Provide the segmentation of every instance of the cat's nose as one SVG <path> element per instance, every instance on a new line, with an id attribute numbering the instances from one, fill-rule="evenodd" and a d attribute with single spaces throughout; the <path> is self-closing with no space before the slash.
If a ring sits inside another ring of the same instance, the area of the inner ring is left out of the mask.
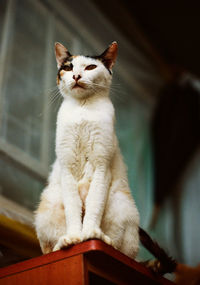
<path id="1" fill-rule="evenodd" d="M 80 75 L 75 76 L 77 75 L 73 75 L 73 79 L 77 82 L 81 77 Z"/>

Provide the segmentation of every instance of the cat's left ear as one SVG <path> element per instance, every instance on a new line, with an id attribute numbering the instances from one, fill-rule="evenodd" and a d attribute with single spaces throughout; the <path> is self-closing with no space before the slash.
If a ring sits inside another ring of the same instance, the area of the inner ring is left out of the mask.
<path id="1" fill-rule="evenodd" d="M 64 61 L 68 59 L 67 58 L 71 56 L 70 52 L 60 43 L 56 42 L 55 45 L 55 52 L 57 64 L 57 67 L 60 68 Z"/>
<path id="2" fill-rule="evenodd" d="M 107 68 L 110 70 L 111 70 L 115 63 L 117 55 L 118 47 L 118 45 L 116 41 L 114 41 L 100 56 L 101 59 L 106 67 Z"/>

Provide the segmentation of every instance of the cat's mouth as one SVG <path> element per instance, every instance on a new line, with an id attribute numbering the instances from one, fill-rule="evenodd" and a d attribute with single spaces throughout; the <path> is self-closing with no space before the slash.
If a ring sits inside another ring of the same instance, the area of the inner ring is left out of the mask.
<path id="1" fill-rule="evenodd" d="M 80 83 L 78 83 L 76 82 L 72 88 L 73 89 L 75 89 L 80 88 L 85 89 L 84 85 Z"/>

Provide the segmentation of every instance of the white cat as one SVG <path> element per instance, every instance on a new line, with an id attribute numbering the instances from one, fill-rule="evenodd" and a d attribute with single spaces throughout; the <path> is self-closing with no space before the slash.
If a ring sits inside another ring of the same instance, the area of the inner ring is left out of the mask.
<path id="1" fill-rule="evenodd" d="M 120 151 L 115 131 L 115 114 L 113 105 L 109 97 L 109 92 L 112 76 L 112 68 L 115 62 L 117 54 L 117 43 L 113 42 L 103 54 L 93 57 L 79 55 L 73 57 L 66 48 L 59 43 L 54 44 L 58 69 L 57 83 L 64 100 L 58 112 L 56 138 L 56 154 L 57 158 L 54 164 L 48 181 L 48 185 L 44 190 L 41 196 L 41 200 L 35 216 L 36 231 L 43 253 L 48 253 L 91 238 L 98 238 L 132 258 L 137 256 L 139 245 L 139 236 L 138 232 L 139 220 L 139 215 L 129 188 L 126 170 Z"/>

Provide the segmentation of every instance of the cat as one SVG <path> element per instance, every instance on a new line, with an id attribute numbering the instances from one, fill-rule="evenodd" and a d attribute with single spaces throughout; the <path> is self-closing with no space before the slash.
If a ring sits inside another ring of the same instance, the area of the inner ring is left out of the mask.
<path id="1" fill-rule="evenodd" d="M 72 56 L 68 50 L 60 43 L 55 43 L 55 51 L 58 70 L 57 83 L 64 100 L 58 112 L 56 135 L 56 159 L 48 180 L 48 186 L 43 190 L 40 203 L 35 215 L 35 223 L 36 231 L 40 244 L 43 253 L 47 253 L 93 238 L 97 238 L 114 247 L 131 258 L 135 258 L 139 248 L 139 214 L 129 188 L 126 167 L 123 161 L 115 131 L 115 114 L 113 105 L 109 97 L 109 93 L 112 77 L 112 69 L 116 60 L 118 45 L 114 41 L 100 56 Z"/>
<path id="2" fill-rule="evenodd" d="M 146 266 L 157 272 L 165 273 L 173 271 L 176 264 L 139 226 L 139 214 L 129 187 L 126 167 L 123 161 L 115 131 L 115 113 L 113 105 L 109 97 L 109 92 L 112 79 L 112 69 L 116 61 L 118 46 L 114 41 L 100 56 L 86 56 L 80 55 L 74 56 L 60 43 L 55 43 L 55 52 L 58 70 L 57 79 L 57 84 L 63 97 L 63 101 L 58 112 L 56 135 L 56 158 L 48 179 L 48 184 L 42 193 L 39 205 L 35 213 L 35 226 L 41 249 L 44 254 L 61 249 L 70 245 L 94 238 L 100 239 L 107 243 L 131 258 L 136 258 L 139 248 L 139 240 L 155 257 L 159 258 L 161 262 L 146 263 Z"/>

